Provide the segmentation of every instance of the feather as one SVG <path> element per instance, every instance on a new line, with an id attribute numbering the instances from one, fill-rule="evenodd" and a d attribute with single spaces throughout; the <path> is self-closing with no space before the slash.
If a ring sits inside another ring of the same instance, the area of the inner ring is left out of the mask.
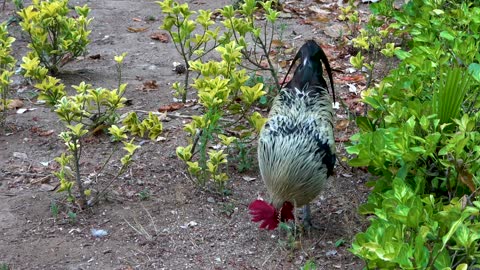
<path id="1" fill-rule="evenodd" d="M 331 100 L 328 93 L 328 86 L 323 76 L 322 61 L 326 67 L 331 84 L 332 94 L 334 95 L 333 83 L 330 66 L 323 50 L 312 40 L 303 45 L 295 56 L 294 61 L 300 60 L 292 79 L 279 93 L 273 102 L 269 117 L 261 131 L 258 143 L 258 157 L 260 172 L 269 194 L 271 204 L 257 200 L 250 205 L 250 212 L 253 216 L 252 221 L 258 222 L 262 221 L 260 228 L 274 229 L 280 221 L 285 221 L 293 219 L 293 205 L 298 207 L 309 204 L 321 191 L 328 177 L 332 175 L 336 158 L 333 131 L 333 112 Z M 278 208 L 281 215 L 278 217 Z"/>
<path id="2" fill-rule="evenodd" d="M 262 200 L 258 200 L 253 201 L 249 206 L 250 213 L 253 222 L 262 222 L 260 228 L 264 228 L 269 230 L 273 230 L 278 226 L 279 220 L 278 214 L 274 207 L 266 202 Z"/>
<path id="3" fill-rule="evenodd" d="M 292 80 L 286 86 L 287 89 L 303 89 L 307 85 L 319 85 L 328 91 L 326 82 L 323 76 L 322 62 L 324 63 L 329 78 L 332 91 L 333 100 L 335 103 L 335 96 L 332 72 L 328 59 L 323 50 L 315 41 L 309 40 L 301 47 L 295 56 L 287 72 L 287 76 L 295 62 L 299 59 L 301 60 L 294 73 Z M 282 89 L 284 84 L 285 80 L 282 84 Z"/>

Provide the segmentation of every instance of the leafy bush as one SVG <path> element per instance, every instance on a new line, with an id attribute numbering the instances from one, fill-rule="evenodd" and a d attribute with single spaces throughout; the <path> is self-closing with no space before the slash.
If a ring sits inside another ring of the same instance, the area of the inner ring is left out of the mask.
<path id="1" fill-rule="evenodd" d="M 69 0 L 52 0 L 46 1 L 34 0 L 32 4 L 18 12 L 22 19 L 20 25 L 30 38 L 30 42 L 28 46 L 32 51 L 28 59 L 38 58 L 41 64 L 52 74 L 56 74 L 62 66 L 85 52 L 86 48 L 90 41 L 88 37 L 90 33 L 87 28 L 92 19 L 87 19 L 90 10 L 87 5 L 75 7 L 76 17 L 69 17 L 70 11 L 68 5 Z"/>
<path id="2" fill-rule="evenodd" d="M 82 207 L 96 203 L 108 186 L 99 191 L 94 198 L 90 189 L 85 189 L 81 174 L 81 162 L 84 140 L 86 136 L 106 130 L 114 143 L 114 149 L 101 168 L 99 173 L 103 170 L 115 152 L 119 150 L 118 142 L 122 142 L 127 153 L 120 159 L 122 166 L 109 184 L 123 174 L 130 163 L 133 155 L 140 146 L 133 144 L 133 139 L 129 139 L 127 135 L 129 131 L 134 135 L 143 136 L 148 130 L 150 138 L 154 139 L 161 133 L 162 126 L 156 115 L 150 114 L 147 119 L 140 121 L 135 113 L 130 113 L 124 120 L 125 125 L 121 127 L 116 125 L 119 121 L 118 110 L 123 107 L 126 100 L 124 96 L 127 85 L 121 83 L 121 73 L 119 73 L 119 85 L 117 89 L 94 88 L 90 85 L 83 82 L 76 86 L 71 86 L 76 90 L 76 94 L 71 96 L 66 95 L 65 86 L 57 79 L 46 74 L 46 68 L 39 66 L 38 58 L 30 59 L 25 57 L 23 67 L 26 71 L 25 76 L 42 81 L 34 86 L 40 90 L 39 99 L 46 100 L 48 105 L 53 109 L 66 128 L 59 136 L 67 147 L 67 152 L 54 159 L 60 164 L 60 169 L 53 174 L 60 180 L 59 192 L 66 192 L 68 201 L 77 203 Z M 115 57 L 118 72 L 120 72 L 125 54 Z M 76 196 L 73 191 L 74 182 L 77 186 L 79 191 Z"/>
<path id="3" fill-rule="evenodd" d="M 242 169 L 249 167 L 245 142 L 251 141 L 263 125 L 265 120 L 259 113 L 252 110 L 259 99 L 267 93 L 264 83 L 252 79 L 247 74 L 248 70 L 260 70 L 269 72 L 276 87 L 280 87 L 275 68 L 269 56 L 275 24 L 278 13 L 271 8 L 272 0 L 260 3 L 265 13 L 266 21 L 263 28 L 254 24 L 254 16 L 258 9 L 255 0 L 246 0 L 237 11 L 231 5 L 217 11 L 224 17 L 222 35 L 218 26 L 211 30 L 216 23 L 212 18 L 212 12 L 200 10 L 195 21 L 189 19 L 194 12 L 186 5 L 167 0 L 159 3 L 166 18 L 162 27 L 170 33 L 178 51 L 184 60 L 189 72 L 197 73 L 197 77 L 190 86 L 197 91 L 199 102 L 203 107 L 205 114 L 193 117 L 193 121 L 185 126 L 185 130 L 189 135 L 189 145 L 177 148 L 177 155 L 187 164 L 189 172 L 195 183 L 202 187 L 211 182 L 218 193 L 223 193 L 228 176 L 228 155 L 236 151 L 240 152 L 239 157 L 243 160 Z M 203 60 L 211 51 L 220 54 L 221 61 Z M 186 88 L 176 82 L 173 87 L 184 94 L 185 101 Z M 201 27 L 200 34 L 193 35 L 199 24 Z M 267 36 L 267 24 L 271 29 Z M 260 50 L 261 58 L 256 54 Z M 254 40 L 247 44 L 247 39 Z M 184 84 L 188 84 L 188 76 Z M 267 65 L 261 64 L 267 61 Z"/>
<path id="4" fill-rule="evenodd" d="M 8 98 L 9 92 L 9 87 L 11 83 L 10 77 L 13 75 L 13 71 L 16 61 L 12 55 L 11 57 L 11 47 L 15 39 L 8 35 L 7 27 L 7 23 L 1 23 L 0 26 L 0 110 L 2 112 L 0 116 L 0 126 L 4 125 L 6 119 L 6 115 L 7 107 L 9 102 Z"/>
<path id="5" fill-rule="evenodd" d="M 346 150 L 357 157 L 349 161 L 352 166 L 366 166 L 377 179 L 370 183 L 374 188 L 366 204 L 361 207 L 361 213 L 375 216 L 366 232 L 358 234 L 352 246 L 352 252 L 367 261 L 367 267 L 414 269 L 460 269 L 475 268 L 480 257 L 478 247 L 480 243 L 477 194 L 480 183 L 480 156 L 478 124 L 480 119 L 478 96 L 480 83 L 479 50 L 480 6 L 475 2 L 453 1 L 414 0 L 408 2 L 398 11 L 393 8 L 391 0 L 372 5 L 373 14 L 395 20 L 388 27 L 397 37 L 411 37 L 407 42 L 409 51 L 398 49 L 392 51 L 401 61 L 395 69 L 377 85 L 363 93 L 363 101 L 371 107 L 366 117 L 360 117 L 356 120 L 361 132 L 352 137 L 353 145 Z"/>
<path id="6" fill-rule="evenodd" d="M 241 60 L 241 47 L 233 41 L 224 46 L 220 46 L 216 49 L 222 54 L 222 60 L 203 63 L 199 61 L 191 62 L 191 69 L 199 72 L 201 75 L 192 86 L 198 90 L 199 102 L 205 109 L 205 114 L 201 116 L 195 116 L 192 122 L 186 125 L 184 129 L 191 137 L 189 146 L 177 148 L 177 155 L 187 163 L 189 173 L 197 179 L 196 183 L 203 187 L 212 178 L 217 190 L 223 192 L 228 177 L 226 172 L 227 166 L 227 154 L 222 150 L 208 150 L 212 142 L 219 141 L 224 148 L 231 147 L 232 143 L 239 139 L 251 136 L 252 132 L 259 131 L 265 121 L 258 112 L 251 112 L 251 107 L 265 92 L 261 83 L 251 87 L 242 85 L 248 78 L 245 70 L 238 69 L 238 64 Z M 198 152 L 198 161 L 192 161 L 192 157 Z M 238 118 L 235 120 L 224 119 L 229 116 Z M 227 131 L 231 134 L 237 132 L 237 137 L 228 135 Z M 241 121 L 247 118 L 247 122 Z"/>
<path id="7" fill-rule="evenodd" d="M 475 201 L 472 206 L 465 206 L 465 200 L 453 199 L 447 204 L 435 199 L 433 195 L 417 195 L 402 179 L 394 178 L 392 188 L 382 194 L 382 196 L 370 196 L 368 204 L 364 206 L 363 213 L 375 215 L 369 228 L 364 232 L 357 234 L 351 250 L 358 256 L 366 260 L 368 267 L 383 269 L 451 269 L 450 267 L 456 265 L 469 265 L 475 267 L 480 267 L 476 262 L 479 258 L 478 243 L 480 236 L 477 229 L 480 225 L 478 218 L 480 211 L 480 202 Z"/>
<path id="8" fill-rule="evenodd" d="M 272 47 L 273 35 L 276 28 L 275 24 L 278 14 L 272 7 L 273 1 L 267 1 L 259 2 L 266 14 L 266 20 L 263 26 L 255 24 L 255 14 L 259 9 L 255 0 L 248 0 L 241 4 L 238 9 L 231 5 L 216 11 L 224 17 L 222 33 L 220 27 L 213 17 L 213 13 L 209 10 L 199 10 L 195 20 L 191 19 L 197 12 L 190 9 L 187 3 L 181 4 L 172 0 L 157 1 L 166 16 L 160 28 L 166 30 L 170 35 L 178 52 L 183 59 L 186 70 L 185 80 L 183 84 L 177 83 L 173 87 L 185 103 L 190 82 L 190 62 L 202 60 L 214 51 L 218 46 L 226 44 L 233 40 L 242 47 L 240 51 L 247 63 L 244 67 L 250 70 L 262 70 L 270 73 L 277 89 L 281 86 L 275 68 L 269 56 Z M 261 51 L 261 58 L 256 54 Z M 254 42 L 246 42 L 247 38 Z"/>

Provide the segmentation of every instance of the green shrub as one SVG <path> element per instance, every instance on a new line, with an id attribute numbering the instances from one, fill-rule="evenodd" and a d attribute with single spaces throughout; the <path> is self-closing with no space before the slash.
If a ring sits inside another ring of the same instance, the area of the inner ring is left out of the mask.
<path id="1" fill-rule="evenodd" d="M 75 95 L 68 96 L 64 90 L 65 86 L 57 79 L 46 74 L 46 68 L 40 66 L 37 58 L 31 59 L 25 58 L 22 66 L 26 71 L 25 75 L 36 80 L 42 80 L 34 86 L 40 90 L 39 99 L 46 100 L 48 105 L 53 109 L 67 129 L 58 135 L 66 145 L 67 151 L 55 159 L 59 163 L 60 169 L 53 174 L 59 179 L 60 185 L 58 192 L 65 192 L 69 202 L 75 202 L 82 207 L 90 206 L 96 203 L 102 194 L 114 180 L 124 173 L 130 163 L 135 152 L 140 146 L 134 144 L 132 139 L 128 137 L 127 133 L 143 136 L 147 133 L 154 140 L 162 130 L 162 126 L 157 116 L 151 114 L 141 122 L 135 113 L 128 114 L 124 121 L 125 125 L 121 127 L 117 126 L 119 119 L 118 110 L 123 107 L 126 100 L 124 96 L 127 85 L 121 83 L 121 67 L 126 53 L 116 57 L 115 59 L 119 73 L 119 84 L 117 89 L 95 88 L 83 82 L 76 86 L 72 86 L 76 91 Z M 82 168 L 81 161 L 84 150 L 84 137 L 99 132 L 103 130 L 108 131 L 113 143 L 113 149 L 111 154 L 106 160 L 97 174 L 103 170 L 115 152 L 119 151 L 120 141 L 126 153 L 120 160 L 122 165 L 108 185 L 93 195 L 90 188 L 85 188 L 81 174 Z M 78 194 L 73 191 L 74 183 L 78 188 Z"/>
<path id="2" fill-rule="evenodd" d="M 91 31 L 86 29 L 92 20 L 87 18 L 90 10 L 86 4 L 82 7 L 76 6 L 75 9 L 76 17 L 69 17 L 70 11 L 68 4 L 69 0 L 52 0 L 46 1 L 34 0 L 32 4 L 18 12 L 22 20 L 20 25 L 30 38 L 30 42 L 28 46 L 32 51 L 28 57 L 30 59 L 37 58 L 44 67 L 53 74 L 56 74 L 62 66 L 84 53 L 90 41 L 88 37 Z"/>
<path id="3" fill-rule="evenodd" d="M 181 4 L 172 0 L 157 1 L 165 16 L 161 29 L 166 30 L 172 38 L 176 49 L 182 58 L 186 69 L 184 84 L 176 83 L 173 88 L 182 98 L 182 102 L 186 101 L 187 94 L 190 87 L 190 62 L 203 60 L 215 50 L 218 46 L 226 44 L 233 40 L 242 47 L 240 51 L 246 63 L 243 67 L 253 71 L 261 70 L 269 72 L 274 82 L 275 88 L 279 89 L 280 85 L 275 67 L 269 56 L 275 30 L 278 13 L 272 7 L 273 1 L 266 1 L 260 2 L 253 0 L 247 0 L 236 8 L 230 5 L 218 10 L 224 18 L 222 24 L 223 30 L 213 18 L 213 12 L 206 10 L 192 11 L 187 3 Z M 263 26 L 255 23 L 255 14 L 259 9 L 258 5 L 262 7 L 266 14 L 266 19 Z M 246 38 L 250 38 L 253 42 L 247 43 Z M 261 56 L 256 55 L 260 52 Z M 191 18 L 196 15 L 195 19 Z"/>
<path id="4" fill-rule="evenodd" d="M 247 79 L 246 70 L 237 69 L 242 57 L 240 51 L 243 48 L 233 41 L 223 46 L 219 46 L 217 50 L 222 54 L 222 61 L 211 61 L 204 63 L 199 61 L 191 62 L 191 69 L 199 72 L 202 76 L 195 80 L 193 87 L 198 90 L 199 102 L 205 109 L 205 114 L 201 116 L 195 116 L 192 122 L 186 125 L 184 129 L 191 137 L 189 146 L 177 148 L 177 155 L 187 163 L 189 173 L 196 179 L 196 183 L 203 187 L 211 178 L 217 190 L 223 192 L 228 176 L 226 172 L 227 167 L 227 154 L 222 150 L 209 150 L 210 145 L 217 141 L 225 148 L 229 148 L 239 137 L 243 138 L 251 136 L 253 132 L 258 132 L 265 120 L 259 113 L 250 111 L 252 106 L 265 92 L 261 83 L 252 87 L 242 86 Z M 238 132 L 238 137 L 226 135 L 226 129 Z M 192 161 L 194 154 L 199 153 L 198 161 Z M 238 118 L 236 120 L 223 120 L 229 116 Z"/>
<path id="5" fill-rule="evenodd" d="M 452 1 L 414 0 L 408 2 L 398 11 L 393 8 L 391 0 L 372 5 L 373 13 L 393 21 L 388 28 L 398 37 L 411 37 L 407 40 L 408 50 L 396 49 L 392 51 L 401 61 L 381 82 L 363 93 L 363 100 L 370 108 L 366 117 L 356 118 L 360 132 L 352 137 L 353 145 L 347 148 L 348 153 L 356 155 L 349 163 L 354 166 L 366 166 L 376 179 L 368 184 L 374 187 L 366 204 L 361 207 L 361 212 L 373 216 L 370 227 L 363 233 L 358 234 L 353 242 L 351 251 L 366 261 L 368 267 L 386 269 L 476 269 L 480 254 L 477 248 L 480 244 L 477 192 L 480 185 L 480 154 L 478 129 L 480 121 L 478 96 L 480 83 L 479 68 L 480 53 L 477 48 L 480 43 L 480 8 L 477 2 Z M 351 63 L 360 63 L 358 55 Z"/>
<path id="6" fill-rule="evenodd" d="M 193 116 L 193 121 L 184 127 L 189 136 L 189 145 L 177 147 L 177 156 L 186 163 L 189 174 L 198 186 L 204 187 L 211 182 L 217 192 L 224 193 L 228 175 L 228 166 L 229 154 L 238 152 L 242 162 L 242 169 L 248 168 L 248 150 L 237 146 L 245 147 L 245 142 L 252 141 L 266 120 L 257 112 L 252 109 L 266 93 L 268 89 L 262 82 L 246 74 L 250 71 L 265 71 L 271 75 L 275 89 L 280 87 L 276 71 L 269 55 L 278 12 L 272 9 L 272 1 L 261 2 L 260 5 L 265 13 L 266 19 L 263 27 L 255 24 L 255 13 L 259 9 L 255 0 L 247 0 L 236 10 L 230 5 L 217 11 L 225 18 L 222 23 L 223 31 L 212 18 L 212 12 L 200 10 L 195 20 L 190 19 L 195 12 L 189 9 L 188 5 L 167 0 L 162 2 L 158 2 L 166 16 L 162 28 L 169 32 L 178 51 L 183 58 L 188 69 L 184 85 L 175 82 L 174 87 L 186 100 L 188 74 L 193 73 L 197 76 L 190 85 L 197 93 L 199 102 L 203 107 L 203 115 Z M 203 59 L 212 53 L 220 54 L 221 60 L 217 61 Z M 269 64 L 262 66 L 261 59 Z M 246 39 L 254 41 L 247 44 Z M 196 28 L 199 33 L 194 35 Z"/>
<path id="7" fill-rule="evenodd" d="M 7 106 L 9 102 L 8 98 L 9 94 L 9 87 L 11 83 L 11 79 L 10 79 L 13 74 L 13 70 L 15 66 L 16 61 L 12 55 L 11 57 L 11 47 L 16 38 L 14 38 L 9 36 L 6 23 L 1 23 L 0 26 L 0 109 L 1 113 L 0 118 L 0 126 L 3 127 L 5 123 L 6 119 Z"/>

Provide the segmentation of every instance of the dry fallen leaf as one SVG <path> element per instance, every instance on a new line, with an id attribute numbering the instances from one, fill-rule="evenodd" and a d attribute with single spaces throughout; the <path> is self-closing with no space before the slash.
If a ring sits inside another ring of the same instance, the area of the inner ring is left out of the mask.
<path id="1" fill-rule="evenodd" d="M 289 61 L 285 60 L 281 61 L 279 61 L 278 64 L 281 68 L 284 68 L 288 66 L 289 65 Z"/>
<path id="2" fill-rule="evenodd" d="M 74 54 L 70 52 L 66 54 L 65 54 L 60 61 L 61 65 L 59 66 L 62 66 L 71 61 L 74 55 L 72 55 Z M 82 60 L 80 55 L 78 58 L 78 60 Z"/>
<path id="3" fill-rule="evenodd" d="M 178 110 L 184 107 L 184 103 L 177 102 L 162 106 L 157 110 L 160 112 L 169 112 Z"/>
<path id="4" fill-rule="evenodd" d="M 139 32 L 144 32 L 150 27 L 142 27 L 138 28 L 132 27 L 127 27 L 127 31 L 130 32 L 138 33 Z"/>
<path id="5" fill-rule="evenodd" d="M 312 12 L 316 14 L 328 15 L 332 13 L 328 11 L 323 9 L 316 5 L 311 5 L 313 6 L 309 6 L 308 9 Z"/>
<path id="6" fill-rule="evenodd" d="M 40 190 L 45 191 L 52 191 L 56 189 L 56 186 L 51 185 L 47 184 L 41 184 L 40 189 Z"/>
<path id="7" fill-rule="evenodd" d="M 51 176 L 52 175 L 46 175 L 46 176 L 39 178 L 34 178 L 30 180 L 30 184 L 46 184 L 50 182 Z"/>
<path id="8" fill-rule="evenodd" d="M 343 130 L 347 128 L 350 122 L 348 119 L 344 119 L 342 120 L 337 120 L 336 125 L 336 129 L 339 130 Z"/>
<path id="9" fill-rule="evenodd" d="M 15 100 L 11 100 L 8 102 L 7 109 L 11 110 L 13 109 L 17 109 L 23 107 L 24 104 L 22 100 L 18 99 L 13 99 Z M 0 108 L 0 111 L 4 109 L 2 108 Z"/>
<path id="10" fill-rule="evenodd" d="M 365 82 L 365 78 L 364 76 L 360 74 L 355 74 L 357 75 L 347 75 L 339 76 L 339 78 L 337 78 L 341 81 L 350 82 Z"/>
<path id="11" fill-rule="evenodd" d="M 295 48 L 289 48 L 284 50 L 284 54 L 288 55 L 289 54 L 293 54 L 295 52 L 294 49 Z"/>
<path id="12" fill-rule="evenodd" d="M 335 142 L 348 142 L 350 141 L 350 137 L 343 137 L 339 138 L 335 138 Z"/>
<path id="13" fill-rule="evenodd" d="M 358 113 L 362 113 L 364 110 L 364 104 L 362 103 L 362 99 L 357 95 L 353 93 L 347 93 L 346 95 L 342 95 L 342 98 L 345 104 L 346 104 L 350 111 Z"/>
<path id="14" fill-rule="evenodd" d="M 286 45 L 285 43 L 280 40 L 272 40 L 272 46 L 278 48 L 285 47 Z"/>
<path id="15" fill-rule="evenodd" d="M 457 170 L 460 181 L 464 184 L 469 188 L 471 192 L 475 193 L 476 191 L 476 186 L 473 180 L 473 175 L 466 169 L 464 165 L 459 162 L 461 164 L 458 164 L 455 166 Z"/>
<path id="16" fill-rule="evenodd" d="M 311 19 L 313 19 L 313 20 L 318 22 L 325 23 L 330 22 L 330 18 L 328 16 L 317 14 L 319 15 L 317 15 Z"/>
<path id="17" fill-rule="evenodd" d="M 151 40 L 152 39 L 157 40 L 163 43 L 168 43 L 169 41 L 169 35 L 165 33 L 156 32 L 150 35 Z"/>
<path id="18" fill-rule="evenodd" d="M 281 78 L 279 82 L 282 84 L 286 84 L 287 83 L 291 80 L 293 75 L 291 74 L 288 75 L 288 76 Z"/>
<path id="19" fill-rule="evenodd" d="M 299 22 L 300 25 L 312 25 L 313 23 L 313 21 L 309 19 L 305 18 L 306 19 L 300 19 Z"/>
<path id="20" fill-rule="evenodd" d="M 43 129 L 39 127 L 34 126 L 30 128 L 30 132 L 39 135 L 37 136 L 46 137 L 52 135 L 54 132 L 54 130 L 43 130 Z"/>
<path id="21" fill-rule="evenodd" d="M 137 22 L 141 22 L 143 20 L 139 18 L 132 18 L 133 21 Z"/>
<path id="22" fill-rule="evenodd" d="M 139 90 L 146 91 L 158 89 L 158 85 L 156 81 L 157 80 L 146 80 L 141 86 L 137 88 Z"/>
<path id="23" fill-rule="evenodd" d="M 269 68 L 269 64 L 267 60 L 263 60 L 260 62 L 260 66 L 264 68 Z"/>
<path id="24" fill-rule="evenodd" d="M 39 133 L 37 134 L 42 137 L 46 137 L 52 135 L 54 132 L 54 130 L 50 130 L 46 131 L 43 131 Z"/>
<path id="25" fill-rule="evenodd" d="M 211 17 L 210 15 L 210 19 L 215 20 L 217 19 L 217 17 L 221 16 L 221 13 L 218 9 L 217 11 L 213 11 Z"/>

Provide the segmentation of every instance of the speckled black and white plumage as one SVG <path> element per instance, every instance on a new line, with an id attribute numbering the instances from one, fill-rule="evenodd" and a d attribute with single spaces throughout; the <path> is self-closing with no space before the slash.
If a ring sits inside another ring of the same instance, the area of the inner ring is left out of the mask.
<path id="1" fill-rule="evenodd" d="M 328 177 L 332 175 L 335 162 L 335 147 L 334 143 L 332 103 L 328 92 L 326 83 L 322 76 L 322 65 L 318 56 L 308 55 L 312 50 L 308 50 L 302 54 L 302 61 L 295 71 L 293 80 L 283 88 L 275 99 L 267 121 L 260 134 L 258 146 L 258 157 L 261 174 L 270 195 L 270 201 L 275 208 L 280 208 L 284 202 L 288 201 L 298 207 L 308 204 L 320 193 Z"/>

